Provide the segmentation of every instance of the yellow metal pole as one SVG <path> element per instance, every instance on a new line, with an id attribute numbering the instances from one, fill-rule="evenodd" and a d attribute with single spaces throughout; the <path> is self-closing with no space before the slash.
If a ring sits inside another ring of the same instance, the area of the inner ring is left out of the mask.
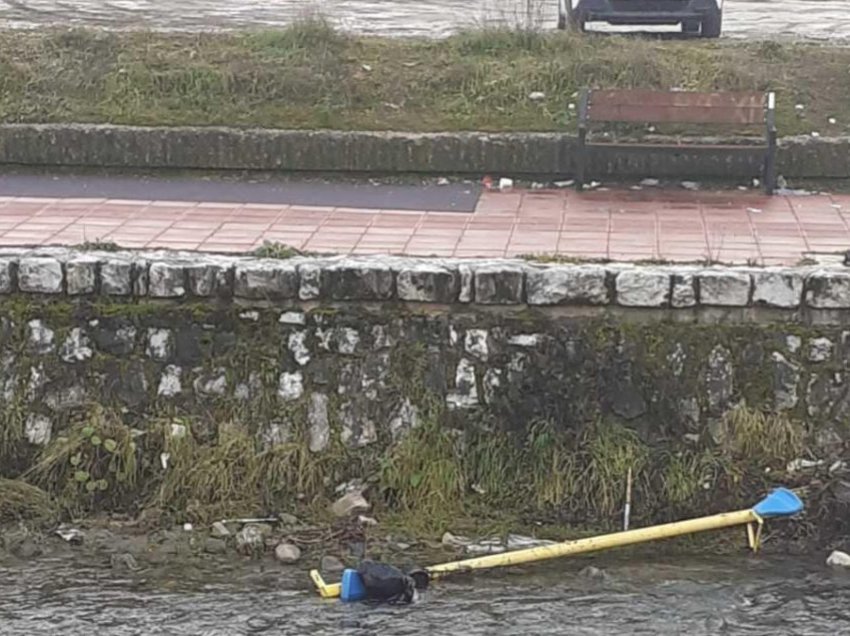
<path id="1" fill-rule="evenodd" d="M 451 573 L 510 566 L 615 548 L 695 533 L 747 524 L 749 544 L 755 551 L 758 547 L 763 519 L 753 510 L 748 509 L 689 520 L 625 531 L 594 537 L 568 541 L 556 544 L 473 558 L 430 566 L 425 569 L 435 580 Z M 322 598 L 338 598 L 341 593 L 341 585 L 337 583 L 326 584 L 318 571 L 314 570 L 309 573 Z"/>
<path id="2" fill-rule="evenodd" d="M 431 566 L 425 569 L 435 578 L 454 572 L 509 566 L 614 548 L 694 533 L 740 525 L 761 522 L 761 518 L 751 509 L 734 512 L 620 532 L 544 546 L 474 558 Z"/>
<path id="3" fill-rule="evenodd" d="M 333 583 L 329 584 L 325 582 L 318 570 L 311 570 L 310 575 L 312 580 L 321 597 L 328 599 L 339 598 L 341 594 L 341 583 Z"/>

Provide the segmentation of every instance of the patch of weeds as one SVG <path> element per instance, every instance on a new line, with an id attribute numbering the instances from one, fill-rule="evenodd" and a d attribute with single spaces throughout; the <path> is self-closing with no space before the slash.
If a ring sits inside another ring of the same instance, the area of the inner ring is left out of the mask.
<path id="1" fill-rule="evenodd" d="M 28 525 L 40 526 L 50 524 L 56 517 L 56 512 L 48 494 L 43 490 L 21 480 L 13 480 L 0 478 L 0 524 L 5 524 L 22 522 Z"/>
<path id="2" fill-rule="evenodd" d="M 160 508 L 173 511 L 176 516 L 198 522 L 213 516 L 222 517 L 229 512 L 235 515 L 252 514 L 256 513 L 257 491 L 248 483 L 250 475 L 255 472 L 257 451 L 255 442 L 248 434 L 230 426 L 221 426 L 217 440 L 204 444 L 198 441 L 192 431 L 191 423 L 183 421 L 163 422 L 158 431 L 162 441 L 163 475 L 156 503 Z"/>
<path id="3" fill-rule="evenodd" d="M 25 438 L 24 433 L 26 414 L 26 410 L 18 398 L 5 404 L 0 411 L 0 477 L 16 475 L 21 468 L 20 463 L 28 458 L 28 453 L 24 450 Z"/>
<path id="4" fill-rule="evenodd" d="M 586 449 L 587 461 L 580 491 L 585 498 L 585 506 L 601 518 L 609 518 L 622 508 L 628 472 L 631 468 L 636 491 L 642 490 L 648 502 L 653 499 L 651 489 L 644 486 L 647 482 L 650 455 L 649 448 L 641 441 L 636 432 L 617 423 L 600 421 L 588 428 L 580 447 Z"/>
<path id="5" fill-rule="evenodd" d="M 244 38 L 247 45 L 256 51 L 278 57 L 288 57 L 298 54 L 307 54 L 314 55 L 321 51 L 339 53 L 349 44 L 349 37 L 337 29 L 325 18 L 321 16 L 309 16 L 296 21 L 282 29 L 275 29 L 262 30 L 246 34 Z"/>
<path id="6" fill-rule="evenodd" d="M 559 432 L 551 421 L 541 421 L 532 425 L 527 439 L 525 466 L 531 476 L 531 495 L 538 508 L 557 507 L 570 499 L 577 491 L 580 474 L 574 449 L 569 446 L 563 434 Z"/>
<path id="7" fill-rule="evenodd" d="M 519 480 L 515 478 L 522 474 L 524 466 L 522 462 L 523 447 L 506 434 L 482 430 L 477 430 L 469 434 L 464 444 L 464 464 L 471 489 L 490 503 L 503 503 L 509 506 L 515 504 L 518 499 L 522 499 L 525 491 L 525 478 Z"/>
<path id="8" fill-rule="evenodd" d="M 113 241 L 103 241 L 99 239 L 92 241 L 85 241 L 72 247 L 74 249 L 84 251 L 92 251 L 115 252 L 121 251 L 123 248 Z"/>
<path id="9" fill-rule="evenodd" d="M 697 512 L 701 501 L 713 496 L 718 487 L 724 485 L 724 480 L 735 473 L 727 458 L 709 449 L 699 450 L 688 450 L 672 453 L 664 453 L 654 458 L 660 472 L 661 484 L 659 506 L 668 512 L 667 516 L 671 516 L 678 511 L 689 512 Z"/>
<path id="10" fill-rule="evenodd" d="M 775 40 L 768 40 L 758 43 L 755 47 L 755 53 L 757 57 L 769 62 L 786 62 L 790 60 L 793 54 L 792 48 L 785 44 Z"/>
<path id="11" fill-rule="evenodd" d="M 304 254 L 298 250 L 288 245 L 278 242 L 264 241 L 263 245 L 256 248 L 251 255 L 259 258 L 279 259 L 283 260 L 293 258 Z"/>
<path id="12" fill-rule="evenodd" d="M 310 452 L 300 435 L 290 443 L 279 444 L 265 450 L 258 448 L 256 437 L 244 426 L 228 422 L 219 424 L 217 438 L 206 443 L 199 442 L 192 423 L 184 420 L 160 423 L 158 434 L 163 445 L 161 452 L 167 461 L 155 503 L 159 508 L 172 511 L 176 518 L 205 523 L 222 517 L 273 513 L 291 507 L 293 501 L 302 500 L 310 501 L 320 496 L 326 487 L 325 479 L 334 476 L 336 466 L 342 464 L 333 451 L 320 456 Z"/>
<path id="13" fill-rule="evenodd" d="M 137 458 L 137 446 L 130 428 L 123 424 L 117 417 L 100 407 L 94 407 L 87 414 L 76 421 L 65 434 L 54 439 L 42 452 L 36 463 L 24 476 L 54 495 L 62 508 L 74 514 L 87 511 L 126 509 L 132 506 L 137 493 L 136 486 L 140 476 Z"/>
<path id="14" fill-rule="evenodd" d="M 805 430 L 802 424 L 791 420 L 786 415 L 769 413 L 745 407 L 737 407 L 727 413 L 723 420 L 726 430 L 726 444 L 733 457 L 738 461 L 756 466 L 762 470 L 767 467 L 784 468 L 789 461 L 798 457 L 804 452 Z"/>
<path id="15" fill-rule="evenodd" d="M 424 381 L 428 363 L 426 347 L 421 343 L 401 344 L 393 348 L 390 355 L 390 364 L 389 383 L 399 397 L 403 396 L 409 398 L 415 405 L 426 406 L 430 396 Z"/>
<path id="16" fill-rule="evenodd" d="M 534 263 L 553 264 L 602 264 L 611 263 L 610 259 L 604 258 L 594 258 L 576 257 L 563 254 L 543 253 L 535 254 L 521 254 L 518 258 Z"/>
<path id="17" fill-rule="evenodd" d="M 413 431 L 383 458 L 380 471 L 380 486 L 389 505 L 398 510 L 415 514 L 426 525 L 443 525 L 458 511 L 465 493 L 465 478 L 457 436 L 434 417 Z"/>
<path id="18" fill-rule="evenodd" d="M 450 40 L 451 44 L 461 56 L 521 53 L 539 53 L 547 49 L 550 39 L 540 31 L 532 29 L 513 29 L 504 27 L 502 28 L 490 28 L 462 31 L 454 35 Z"/>

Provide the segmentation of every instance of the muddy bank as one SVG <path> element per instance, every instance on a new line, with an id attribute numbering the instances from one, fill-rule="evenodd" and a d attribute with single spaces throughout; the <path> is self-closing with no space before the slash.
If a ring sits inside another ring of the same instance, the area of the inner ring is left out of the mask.
<path id="1" fill-rule="evenodd" d="M 171 525 L 148 512 L 132 520 L 123 515 L 59 522 L 48 525 L 23 519 L 17 523 L 0 526 L 0 562 L 19 562 L 70 557 L 84 560 L 118 576 L 144 572 L 181 561 L 188 563 L 257 561 L 302 571 L 318 567 L 330 576 L 339 575 L 344 564 L 353 566 L 366 555 L 389 558 L 405 556 L 409 559 L 431 552 L 439 552 L 440 542 L 394 539 L 391 534 L 368 533 L 364 525 L 374 528 L 374 521 L 361 522 L 353 518 L 334 523 L 309 524 L 289 515 L 259 520 L 226 520 L 207 526 Z"/>
<path id="2" fill-rule="evenodd" d="M 347 519 L 331 524 L 322 522 L 312 525 L 285 514 L 281 519 L 217 522 L 210 526 L 181 525 L 164 528 L 151 527 L 149 519 L 97 518 L 37 527 L 24 521 L 0 526 L 0 566 L 72 559 L 118 577 L 149 577 L 150 573 L 182 565 L 200 567 L 253 562 L 267 569 L 297 574 L 308 589 L 307 571 L 317 568 L 329 582 L 338 579 L 344 567 L 355 567 L 364 558 L 390 563 L 405 569 L 544 545 L 594 534 L 586 529 L 582 531 L 540 522 L 528 530 L 534 535 L 509 532 L 496 533 L 477 524 L 478 535 L 458 535 L 447 531 L 440 537 L 385 524 L 372 517 Z M 738 528 L 617 549 L 613 555 L 638 562 L 661 557 L 698 557 L 702 555 L 745 555 L 748 550 Z M 824 559 L 832 545 L 821 545 L 793 538 L 782 526 L 791 522 L 780 520 L 769 523 L 770 534 L 762 552 L 769 556 L 809 555 Z M 592 565 L 600 553 L 571 557 L 572 567 L 590 579 L 606 576 Z M 476 521 L 457 518 L 456 525 L 472 529 Z"/>

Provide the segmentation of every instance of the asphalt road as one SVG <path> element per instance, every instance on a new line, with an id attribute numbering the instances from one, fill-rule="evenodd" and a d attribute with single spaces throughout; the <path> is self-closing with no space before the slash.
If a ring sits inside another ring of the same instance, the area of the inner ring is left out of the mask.
<path id="1" fill-rule="evenodd" d="M 344 28 L 354 32 L 383 35 L 445 36 L 458 28 L 498 24 L 530 24 L 543 28 L 554 28 L 557 14 L 557 0 L 240 0 L 232 2 L 212 0 L 0 0 L 0 23 L 6 27 L 25 28 L 42 25 L 71 25 L 172 30 L 201 30 L 282 26 L 305 14 L 319 12 Z M 724 35 L 733 38 L 799 37 L 850 41 L 850 0 L 724 0 Z"/>

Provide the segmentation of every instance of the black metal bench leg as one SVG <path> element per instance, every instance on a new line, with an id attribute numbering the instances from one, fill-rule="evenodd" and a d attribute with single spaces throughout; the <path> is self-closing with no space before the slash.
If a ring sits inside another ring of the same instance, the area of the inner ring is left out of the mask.
<path id="1" fill-rule="evenodd" d="M 585 177 L 586 153 L 586 128 L 580 127 L 578 135 L 578 141 L 576 161 L 576 190 L 580 192 L 584 189 Z"/>
<path id="2" fill-rule="evenodd" d="M 771 195 L 775 192 L 777 180 L 776 169 L 776 132 L 768 133 L 768 147 L 765 158 L 764 177 L 764 187 L 766 194 Z"/>
<path id="3" fill-rule="evenodd" d="M 576 163 L 576 190 L 580 192 L 584 189 L 587 154 L 586 140 L 587 138 L 587 127 L 590 99 L 590 90 L 586 88 L 581 91 L 579 102 L 578 141 L 578 151 Z"/>
<path id="4" fill-rule="evenodd" d="M 764 187 L 766 194 L 771 195 L 775 193 L 777 178 L 776 167 L 777 133 L 775 121 L 775 94 L 771 92 L 767 94 L 767 100 L 765 117 L 766 129 L 767 151 L 765 159 L 764 174 Z"/>

